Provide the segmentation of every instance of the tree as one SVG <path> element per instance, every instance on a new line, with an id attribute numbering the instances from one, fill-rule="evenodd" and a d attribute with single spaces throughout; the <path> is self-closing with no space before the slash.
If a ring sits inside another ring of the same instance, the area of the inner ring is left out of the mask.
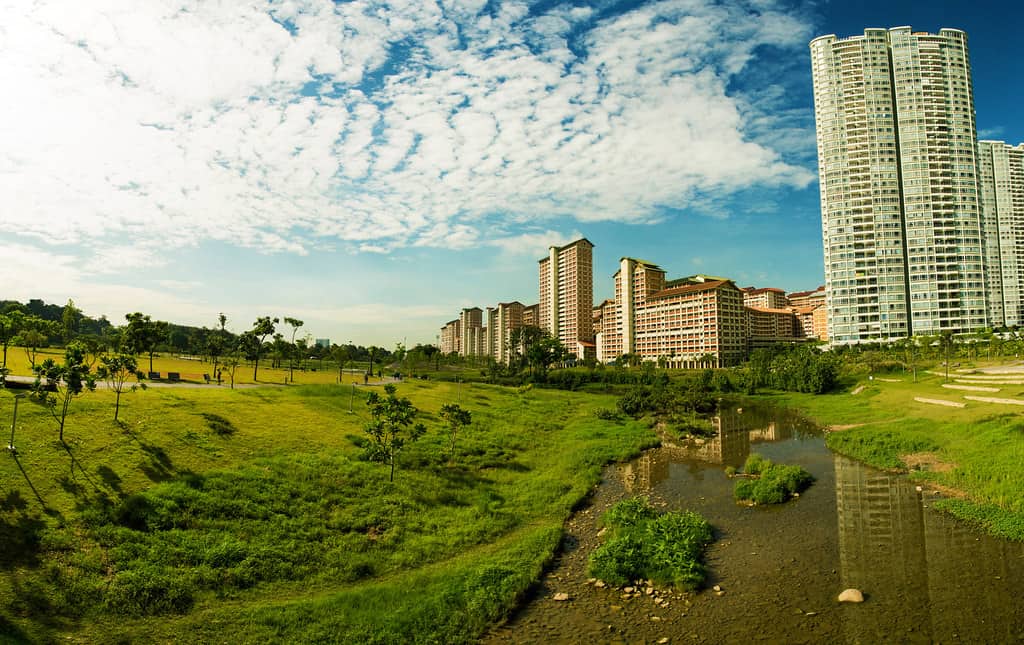
<path id="1" fill-rule="evenodd" d="M 265 339 L 275 333 L 275 325 L 280 321 L 276 317 L 272 319 L 268 316 L 257 318 L 252 329 L 248 333 L 252 333 L 254 354 L 254 372 L 253 381 L 257 380 L 259 358 L 262 351 Z"/>
<path id="2" fill-rule="evenodd" d="M 448 424 L 450 433 L 451 458 L 454 462 L 457 433 L 460 429 L 471 424 L 471 413 L 456 404 L 447 403 L 442 405 L 439 416 Z"/>
<path id="3" fill-rule="evenodd" d="M 349 359 L 349 351 L 347 346 L 340 346 L 336 345 L 331 351 L 332 358 L 337 362 L 339 383 L 342 382 L 344 364 L 345 365 Z"/>
<path id="4" fill-rule="evenodd" d="M 72 399 L 80 395 L 86 390 L 93 391 L 96 386 L 95 379 L 85 362 L 86 349 L 81 343 L 71 342 L 65 349 L 65 356 L 63 364 L 58 364 L 51 358 L 46 359 L 43 363 L 33 368 L 36 378 L 33 388 L 33 398 L 47 407 L 59 425 L 59 438 L 62 443 L 66 417 Z"/>
<path id="5" fill-rule="evenodd" d="M 3 351 L 2 367 L 6 368 L 8 348 L 18 335 L 24 323 L 25 315 L 20 311 L 14 310 L 6 313 L 0 314 L 0 341 Z"/>
<path id="6" fill-rule="evenodd" d="M 373 372 L 373 363 L 375 355 L 378 349 L 376 346 L 370 346 L 367 351 L 368 351 L 369 361 L 369 366 L 368 373 L 372 378 Z"/>
<path id="7" fill-rule="evenodd" d="M 241 339 L 238 344 L 223 358 L 223 366 L 228 372 L 230 379 L 230 383 L 231 389 L 234 389 L 236 371 L 242 361 L 241 356 Z"/>
<path id="8" fill-rule="evenodd" d="M 223 355 L 227 348 L 227 335 L 226 328 L 227 317 L 221 312 L 218 317 L 219 329 L 215 329 L 208 337 L 206 341 L 206 350 L 213 364 L 213 373 L 216 374 L 220 357 Z"/>
<path id="9" fill-rule="evenodd" d="M 137 375 L 137 361 L 134 355 L 122 352 L 104 355 L 100 359 L 101 364 L 97 371 L 97 375 L 107 383 L 109 388 L 116 393 L 114 421 L 118 421 L 120 396 L 125 391 L 128 379 Z M 133 392 L 138 388 L 134 384 L 128 389 Z"/>
<path id="10" fill-rule="evenodd" d="M 159 343 L 166 339 L 169 327 L 167 322 L 152 320 L 149 315 L 143 315 L 140 311 L 125 315 L 128 324 L 123 337 L 128 350 L 132 353 L 147 353 L 149 357 L 149 371 L 153 372 L 153 356 Z"/>
<path id="11" fill-rule="evenodd" d="M 73 339 L 78 329 L 79 323 L 82 317 L 82 312 L 75 305 L 72 299 L 69 299 L 61 313 L 61 320 L 64 342 L 68 343 Z"/>
<path id="12" fill-rule="evenodd" d="M 292 355 L 289 368 L 289 381 L 293 382 L 294 354 L 297 349 L 295 342 L 295 335 L 299 328 L 303 326 L 304 322 L 298 319 L 286 316 L 283 320 L 288 325 L 292 327 L 291 343 L 292 349 Z"/>
<path id="13" fill-rule="evenodd" d="M 20 332 L 13 342 L 22 346 L 33 370 L 35 369 L 39 349 L 47 344 L 50 335 L 57 333 L 55 323 L 33 315 L 29 315 L 22 318 L 20 324 Z"/>
<path id="14" fill-rule="evenodd" d="M 399 398 L 396 394 L 396 386 L 390 383 L 384 386 L 385 396 L 381 397 L 377 392 L 370 392 L 366 402 L 372 418 L 365 428 L 365 432 L 370 436 L 371 442 L 367 451 L 370 458 L 390 464 L 390 476 L 389 481 L 393 481 L 394 476 L 396 456 L 406 444 L 418 440 L 427 430 L 422 423 L 413 423 L 418 411 L 408 398 Z"/>

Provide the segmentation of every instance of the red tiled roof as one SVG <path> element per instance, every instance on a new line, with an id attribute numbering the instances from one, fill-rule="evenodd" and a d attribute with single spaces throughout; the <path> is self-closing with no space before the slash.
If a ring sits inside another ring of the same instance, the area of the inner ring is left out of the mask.
<path id="1" fill-rule="evenodd" d="M 785 309 L 754 307 L 749 306 L 745 308 L 755 311 L 763 313 L 783 314 L 792 315 L 793 311 Z"/>
<path id="2" fill-rule="evenodd" d="M 704 291 L 715 290 L 726 284 L 732 284 L 726 280 L 720 281 L 714 281 L 674 287 L 662 290 L 648 296 L 648 300 L 655 299 L 661 299 L 677 295 Z"/>
<path id="3" fill-rule="evenodd" d="M 768 292 L 786 293 L 782 289 L 769 287 L 763 288 L 748 287 L 743 289 L 744 292 L 748 294 L 758 294 Z"/>

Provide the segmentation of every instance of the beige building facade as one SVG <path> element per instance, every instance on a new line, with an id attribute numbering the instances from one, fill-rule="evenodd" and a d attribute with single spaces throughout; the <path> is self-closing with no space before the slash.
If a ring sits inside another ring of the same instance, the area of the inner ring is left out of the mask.
<path id="1" fill-rule="evenodd" d="M 593 244 L 584 238 L 561 247 L 551 246 L 547 257 L 539 261 L 539 281 L 538 326 L 546 330 L 570 351 L 577 350 L 579 341 L 592 342 L 593 274 L 592 250 Z"/>

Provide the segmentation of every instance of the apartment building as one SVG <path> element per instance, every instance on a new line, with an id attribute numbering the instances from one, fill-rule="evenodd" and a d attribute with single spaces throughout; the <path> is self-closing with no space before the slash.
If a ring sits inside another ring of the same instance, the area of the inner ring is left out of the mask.
<path id="1" fill-rule="evenodd" d="M 756 288 L 751 286 L 743 289 L 744 306 L 749 307 L 757 307 L 769 309 L 781 309 L 789 306 L 784 290 L 777 288 L 770 287 L 764 288 Z"/>
<path id="2" fill-rule="evenodd" d="M 777 308 L 751 307 L 745 307 L 747 316 L 747 335 L 749 348 L 767 347 L 780 343 L 790 343 L 804 337 L 804 329 L 798 320 L 796 312 L 789 308 Z"/>
<path id="3" fill-rule="evenodd" d="M 979 141 L 979 183 L 985 243 L 986 279 L 990 324 L 995 327 L 1004 326 L 1020 326 L 1024 320 L 1024 278 L 1020 275 L 1024 267 L 1024 144 L 1011 146 L 1001 141 Z"/>
<path id="4" fill-rule="evenodd" d="M 445 324 L 440 330 L 439 341 L 439 350 L 444 354 L 461 353 L 461 342 L 462 340 L 460 319 L 454 319 Z"/>
<path id="5" fill-rule="evenodd" d="M 481 356 L 485 354 L 485 329 L 483 325 L 483 311 L 479 307 L 463 308 L 460 314 L 459 321 L 459 329 L 460 339 L 458 353 L 464 356 Z"/>
<path id="6" fill-rule="evenodd" d="M 488 326 L 490 342 L 488 353 L 494 360 L 500 363 L 508 363 L 512 349 L 511 344 L 511 337 L 514 330 L 524 326 L 523 315 L 525 308 L 523 304 L 517 301 L 505 303 L 499 303 L 496 307 L 488 308 Z"/>
<path id="7" fill-rule="evenodd" d="M 983 263 L 981 213 L 977 190 L 975 113 L 966 33 L 955 29 L 941 29 L 938 34 L 913 32 L 910 27 L 865 30 L 864 35 L 842 38 L 827 34 L 810 42 L 813 78 L 826 284 L 828 338 L 840 344 L 900 338 L 915 334 L 970 331 L 986 325 L 986 286 Z"/>
<path id="8" fill-rule="evenodd" d="M 592 322 L 593 292 L 592 243 L 584 238 L 561 247 L 551 246 L 547 257 L 539 260 L 539 281 L 538 326 L 546 330 L 571 351 L 576 351 L 579 358 L 584 358 L 581 341 L 592 344 L 593 337 Z"/>
<path id="9" fill-rule="evenodd" d="M 524 306 L 523 313 L 523 326 L 529 326 L 540 327 L 539 318 L 539 303 L 527 306 Z"/>
<path id="10" fill-rule="evenodd" d="M 744 309 L 742 293 L 731 280 L 705 280 L 701 275 L 672 282 L 676 285 L 651 293 L 635 311 L 634 352 L 644 360 L 664 360 L 672 367 L 723 367 L 739 364 L 747 353 L 747 322 Z"/>
<path id="11" fill-rule="evenodd" d="M 791 292 L 786 295 L 786 304 L 791 307 L 804 307 L 808 306 L 815 307 L 820 305 L 824 306 L 826 303 L 825 286 L 823 285 L 812 291 Z"/>

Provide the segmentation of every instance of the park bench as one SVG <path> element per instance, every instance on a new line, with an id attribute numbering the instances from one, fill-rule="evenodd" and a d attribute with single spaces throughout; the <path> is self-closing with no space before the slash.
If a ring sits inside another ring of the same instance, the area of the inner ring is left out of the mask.
<path id="1" fill-rule="evenodd" d="M 167 376 L 167 380 L 171 382 L 176 382 L 180 381 L 180 373 L 174 372 L 168 372 Z"/>
<path id="2" fill-rule="evenodd" d="M 161 378 L 161 373 L 159 372 L 154 372 L 150 371 L 152 372 L 148 372 L 148 379 L 151 380 L 160 380 Z"/>
<path id="3" fill-rule="evenodd" d="M 208 373 L 204 373 L 202 376 L 206 384 L 210 384 L 211 379 L 210 375 Z"/>

